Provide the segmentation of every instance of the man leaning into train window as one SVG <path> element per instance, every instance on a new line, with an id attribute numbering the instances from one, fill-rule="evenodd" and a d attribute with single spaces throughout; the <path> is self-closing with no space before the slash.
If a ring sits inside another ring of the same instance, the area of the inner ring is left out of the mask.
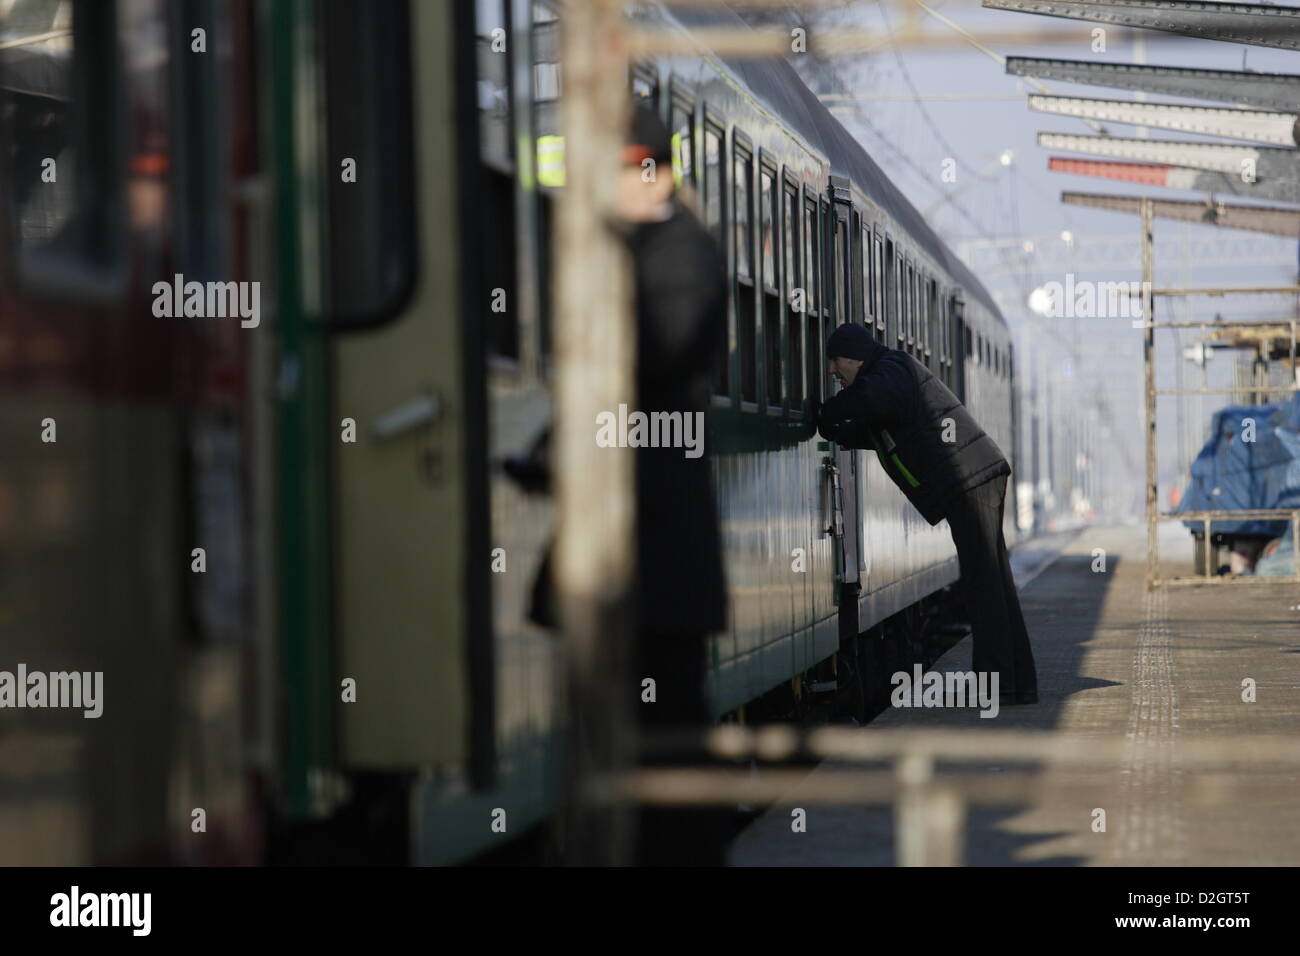
<path id="1" fill-rule="evenodd" d="M 913 356 L 879 343 L 865 326 L 850 322 L 836 328 L 826 343 L 829 370 L 843 387 L 819 408 L 818 423 L 821 436 L 846 448 L 874 449 L 888 475 L 931 526 L 946 518 L 958 555 L 962 586 L 973 635 L 973 671 L 997 675 L 1001 705 L 1038 703 L 1036 670 L 1002 531 L 1005 496 L 1010 470 L 1006 457 L 951 391 Z"/>

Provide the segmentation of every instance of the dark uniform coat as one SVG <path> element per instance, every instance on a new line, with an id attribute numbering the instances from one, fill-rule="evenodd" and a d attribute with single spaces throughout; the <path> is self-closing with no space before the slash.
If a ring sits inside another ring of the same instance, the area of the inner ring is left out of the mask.
<path id="1" fill-rule="evenodd" d="M 725 266 L 715 241 L 694 215 L 676 203 L 666 221 L 629 226 L 625 236 L 633 259 L 637 326 L 637 396 L 633 412 L 704 413 L 703 455 L 689 459 L 683 447 L 636 448 L 635 476 L 637 512 L 639 629 L 652 639 L 677 635 L 700 637 L 725 628 L 727 601 L 718 515 L 711 477 L 711 437 L 707 428 L 712 363 L 727 334 Z M 532 594 L 531 618 L 545 627 L 558 626 L 550 580 L 549 547 Z M 538 444 L 544 449 L 549 443 L 549 430 Z"/>
<path id="2" fill-rule="evenodd" d="M 662 222 L 638 224 L 628 232 L 628 245 L 634 261 L 637 331 L 637 408 L 646 413 L 661 412 L 704 413 L 706 424 L 702 456 L 688 459 L 683 448 L 639 448 L 636 453 L 639 600 L 642 631 L 651 634 L 704 634 L 725 628 L 727 601 L 718 515 L 711 475 L 711 437 L 707 429 L 712 364 L 726 337 L 726 272 L 720 249 L 694 214 L 674 203 L 674 215 Z"/>
<path id="3" fill-rule="evenodd" d="M 981 429 L 955 395 L 921 363 L 907 353 L 874 342 L 853 383 L 823 404 L 818 418 L 821 436 L 847 448 L 875 449 L 887 473 L 931 525 L 945 519 L 949 505 L 963 493 L 1010 472 L 1009 464 L 995 442 Z"/>

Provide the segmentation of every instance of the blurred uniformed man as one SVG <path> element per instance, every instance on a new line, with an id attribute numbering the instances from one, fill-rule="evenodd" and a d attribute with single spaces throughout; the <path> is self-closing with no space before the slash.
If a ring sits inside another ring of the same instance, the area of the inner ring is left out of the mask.
<path id="1" fill-rule="evenodd" d="M 629 685 L 642 729 L 649 732 L 688 727 L 703 732 L 712 722 L 706 685 L 708 636 L 725 628 L 727 604 L 719 524 L 711 475 L 710 451 L 706 428 L 702 455 L 689 458 L 682 447 L 643 447 L 636 450 L 639 634 Z M 726 275 L 723 254 L 703 224 L 676 198 L 670 134 L 658 116 L 645 107 L 635 107 L 625 148 L 616 213 L 623 226 L 634 269 L 637 336 L 637 408 L 645 413 L 666 412 L 708 419 L 711 368 L 726 334 Z M 722 865 L 729 815 L 715 810 L 693 808 L 680 810 L 649 810 L 641 816 L 639 861 L 646 864 Z M 656 701 L 641 701 L 641 681 L 648 676 L 655 681 Z"/>
<path id="2" fill-rule="evenodd" d="M 706 685 L 708 636 L 726 628 L 727 601 L 719 524 L 712 480 L 707 426 L 699 447 L 635 447 L 638 627 L 627 674 L 627 689 L 640 731 L 650 734 L 676 730 L 704 731 L 712 722 Z M 612 228 L 629 248 L 634 275 L 637 363 L 635 412 L 679 414 L 683 422 L 707 416 L 710 405 L 710 371 L 726 335 L 726 276 L 723 255 L 707 229 L 676 195 L 670 135 L 661 120 L 647 108 L 634 107 L 624 151 Z M 723 865 L 733 815 L 712 809 L 680 809 L 648 809 L 639 817 L 637 862 L 650 865 Z M 505 462 L 507 472 L 531 491 L 549 486 L 549 429 L 526 455 Z M 547 554 L 534 589 L 531 618 L 544 626 L 556 627 Z M 644 678 L 655 681 L 655 701 L 642 701 Z M 652 762 L 680 764 L 682 760 L 666 757 Z"/>
<path id="3" fill-rule="evenodd" d="M 958 554 L 962 582 L 973 633 L 973 669 L 978 673 L 998 673 L 1000 704 L 1032 704 L 1038 701 L 1035 666 L 1001 527 L 1010 466 L 1000 450 L 948 388 L 913 356 L 879 343 L 864 325 L 851 322 L 837 327 L 827 341 L 828 368 L 844 387 L 819 410 L 820 435 L 846 448 L 873 448 L 890 478 L 931 525 L 947 519 Z"/>

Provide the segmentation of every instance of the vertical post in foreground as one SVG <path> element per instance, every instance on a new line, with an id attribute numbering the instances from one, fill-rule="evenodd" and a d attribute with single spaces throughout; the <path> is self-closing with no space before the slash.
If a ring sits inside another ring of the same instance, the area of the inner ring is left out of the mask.
<path id="1" fill-rule="evenodd" d="M 1144 341 L 1143 347 L 1145 388 L 1147 553 L 1146 584 L 1148 590 L 1155 588 L 1158 571 L 1157 533 L 1159 501 L 1158 492 L 1156 430 L 1156 378 L 1154 340 L 1154 297 L 1153 293 L 1154 263 L 1153 234 L 1153 204 L 1150 198 L 1143 198 L 1141 203 L 1142 257 L 1142 281 L 1141 294 Z"/>
<path id="2" fill-rule="evenodd" d="M 622 769 L 628 757 L 627 717 L 631 710 L 623 664 L 633 632 L 628 598 L 634 571 L 634 463 L 631 451 L 596 447 L 596 415 L 633 401 L 634 340 L 631 313 L 631 285 L 625 249 L 605 223 L 614 203 L 628 106 L 627 59 L 621 3 L 616 0 L 586 0 L 564 5 L 561 23 L 565 181 L 558 209 L 554 355 L 556 379 L 555 464 L 558 529 L 553 571 L 563 629 L 567 728 L 565 858 L 570 864 L 605 865 L 625 862 L 629 836 L 625 811 L 586 805 L 583 789 L 593 776 Z"/>

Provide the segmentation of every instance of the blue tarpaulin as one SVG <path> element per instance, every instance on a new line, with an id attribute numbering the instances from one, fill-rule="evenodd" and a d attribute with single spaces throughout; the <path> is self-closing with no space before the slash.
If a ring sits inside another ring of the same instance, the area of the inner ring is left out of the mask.
<path id="1" fill-rule="evenodd" d="M 1287 403 L 1252 406 L 1232 406 L 1216 412 L 1212 418 L 1210 438 L 1191 466 L 1191 479 L 1176 511 L 1263 509 L 1300 507 L 1300 396 L 1294 395 Z M 1277 537 L 1288 531 L 1289 521 L 1223 520 L 1212 522 L 1212 533 Z M 1202 521 L 1185 521 L 1185 526 L 1198 532 L 1204 529 Z M 1254 422 L 1254 441 L 1246 440 L 1248 419 Z"/>
<path id="2" fill-rule="evenodd" d="M 1294 554 L 1294 537 L 1289 526 L 1286 533 L 1276 544 L 1275 550 L 1267 551 L 1258 561 L 1255 568 L 1255 574 L 1262 576 L 1289 576 L 1295 573 Z M 1270 548 L 1275 546 L 1270 544 Z"/>

